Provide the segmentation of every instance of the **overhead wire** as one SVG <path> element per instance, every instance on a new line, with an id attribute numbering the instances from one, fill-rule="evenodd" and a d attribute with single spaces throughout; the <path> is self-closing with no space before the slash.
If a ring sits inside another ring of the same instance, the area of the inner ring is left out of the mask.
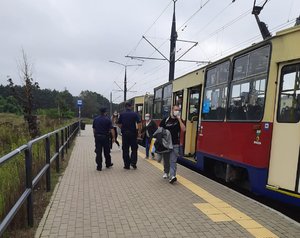
<path id="1" fill-rule="evenodd" d="M 194 34 L 196 35 L 200 32 L 204 30 L 206 28 L 212 23 L 226 10 L 227 10 L 227 8 L 231 6 L 235 1 L 232 1 L 227 5 L 212 18 L 209 20 L 207 24 L 205 24 L 205 26 L 199 30 Z"/>
<path id="2" fill-rule="evenodd" d="M 294 0 L 292 0 L 289 11 L 288 16 L 288 20 L 287 21 L 291 20 L 290 19 L 290 17 L 292 9 L 294 2 Z"/>
<path id="3" fill-rule="evenodd" d="M 146 35 L 152 28 L 157 22 L 166 11 L 169 7 L 173 1 L 174 0 L 171 0 L 166 6 L 156 19 L 154 21 L 146 30 L 143 35 Z M 141 38 L 138 42 L 127 55 L 130 55 L 134 53 L 137 49 L 143 40 L 142 36 Z M 134 72 L 138 71 L 138 68 L 137 68 Z M 152 55 L 155 53 L 150 54 Z"/>
<path id="4" fill-rule="evenodd" d="M 169 7 L 173 1 L 171 0 L 159 15 L 154 21 L 147 29 L 144 33 L 143 35 L 145 35 L 149 32 L 159 19 L 165 12 Z M 141 38 L 136 45 L 128 54 L 129 55 L 133 53 L 131 52 L 134 52 L 137 48 L 141 42 L 142 40 L 143 42 L 143 38 L 141 36 Z"/>
<path id="5" fill-rule="evenodd" d="M 239 43 L 233 47 L 231 47 L 227 49 L 222 51 L 220 54 L 216 54 L 212 57 L 210 57 L 210 61 L 214 61 L 224 54 L 228 54 L 231 52 L 236 52 L 241 46 L 252 42 L 257 40 L 261 38 L 261 35 L 259 34 L 257 35 Z M 289 26 L 289 25 L 293 25 L 296 20 L 296 18 L 293 19 L 289 21 L 291 22 L 286 22 L 278 25 L 270 29 L 272 30 L 269 30 L 273 33 L 285 28 Z M 189 73 L 186 71 L 188 70 L 194 70 L 195 68 L 199 68 L 199 65 L 192 65 L 194 66 L 183 68 L 181 69 L 176 72 L 177 74 L 181 72 Z"/>
<path id="6" fill-rule="evenodd" d="M 211 0 L 206 0 L 206 1 L 203 5 L 201 2 L 200 8 L 195 12 L 183 23 L 181 27 L 180 26 L 177 30 L 182 28 L 182 26 L 183 26 L 187 24 L 192 18 L 208 4 Z M 166 44 L 169 40 L 170 39 L 166 39 L 162 44 L 157 47 L 157 49 L 159 49 Z M 160 15 L 159 18 L 160 18 L 163 13 L 164 13 L 171 3 L 172 2 L 172 0 Z M 152 52 L 148 57 L 151 57 L 156 51 L 156 50 Z M 156 23 L 158 19 L 151 25 L 151 27 Z M 146 33 L 148 32 L 150 28 L 146 31 Z M 164 63 L 160 64 L 163 65 L 163 64 Z"/>
<path id="7" fill-rule="evenodd" d="M 252 9 L 250 9 L 240 15 L 227 23 L 210 34 L 204 39 L 202 40 L 205 41 L 206 41 L 215 35 L 239 21 L 249 14 L 250 14 Z M 261 36 L 260 35 L 256 35 L 258 36 L 252 37 L 249 39 L 240 43 L 234 47 L 230 47 L 233 49 L 228 49 L 224 51 L 221 52 L 221 54 L 224 54 L 226 52 L 234 49 L 241 45 L 257 39 Z M 234 1 L 233 1 L 218 13 L 219 14 L 223 13 Z M 165 77 L 164 75 L 155 80 L 149 81 L 147 81 L 153 83 L 159 80 L 163 77 Z M 188 20 L 189 21 L 194 17 L 196 12 L 183 24 L 184 26 Z M 282 27 L 284 27 L 288 24 L 286 23 L 282 24 L 281 23 Z M 188 68 L 191 68 L 198 67 L 198 64 L 197 66 L 192 66 Z M 186 69 L 181 69 L 180 72 L 185 70 Z M 209 0 L 205 2 L 206 5 L 209 1 Z M 161 44 L 161 46 L 160 47 L 166 43 L 167 41 L 165 43 Z M 196 34 L 197 34 L 200 32 L 198 31 Z M 199 12 L 199 8 L 197 11 Z M 206 27 L 207 26 L 203 27 L 206 28 Z M 273 30 L 276 28 L 272 29 Z M 270 1 L 272 0 L 268 0 Z"/>
<path id="8" fill-rule="evenodd" d="M 251 6 L 251 8 L 239 15 L 235 18 L 226 23 L 222 26 L 220 27 L 216 30 L 211 33 L 205 38 L 201 41 L 204 41 L 211 38 L 213 36 L 217 34 L 221 31 L 222 31 L 227 28 L 231 26 L 245 17 L 250 14 L 251 14 L 253 8 Z M 206 25 L 205 27 L 195 33 L 194 36 L 198 35 L 202 30 L 206 28 Z M 260 4 L 266 0 L 263 0 L 258 4 Z M 269 2 L 272 0 L 267 0 Z M 225 10 L 224 8 L 222 11 Z M 227 5 L 226 9 L 228 7 Z"/>
<path id="9" fill-rule="evenodd" d="M 201 4 L 200 8 L 195 12 L 183 23 L 181 27 L 178 28 L 177 31 L 182 28 L 182 26 L 187 25 L 185 24 L 190 21 L 193 17 L 207 5 L 211 0 L 206 0 L 206 1 L 203 5 Z M 157 47 L 157 49 L 159 49 L 166 44 L 169 40 L 170 39 L 166 39 L 162 44 Z M 161 13 L 159 17 L 164 13 L 171 3 L 172 2 L 172 0 L 164 10 L 162 14 Z M 155 49 L 148 57 L 151 57 L 156 51 Z M 151 27 L 155 24 L 157 20 L 156 20 L 154 24 L 151 25 Z M 150 30 L 145 31 L 147 32 Z"/>
<path id="10" fill-rule="evenodd" d="M 229 54 L 230 52 L 234 52 L 242 46 L 252 42 L 261 38 L 261 36 L 262 35 L 258 34 L 257 35 L 239 43 L 238 43 L 233 47 L 231 47 L 223 51 L 223 55 L 224 53 Z M 270 31 L 273 33 L 285 28 L 290 25 L 294 25 L 293 24 L 296 20 L 296 18 L 290 21 L 291 22 L 286 22 L 276 26 L 271 29 Z M 213 57 L 215 58 L 210 58 L 211 62 L 212 61 L 218 57 L 219 55 L 220 54 L 215 54 Z"/>
<path id="11" fill-rule="evenodd" d="M 178 31 L 184 26 L 196 15 L 212 0 L 207 0 L 202 6 L 202 3 L 199 9 L 197 9 L 185 22 L 176 30 Z"/>

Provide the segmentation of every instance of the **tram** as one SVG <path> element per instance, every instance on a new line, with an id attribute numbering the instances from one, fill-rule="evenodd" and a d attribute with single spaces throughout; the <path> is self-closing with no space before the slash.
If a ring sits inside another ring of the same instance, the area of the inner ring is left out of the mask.
<path id="1" fill-rule="evenodd" d="M 300 25 L 279 32 L 274 36 L 192 72 L 182 76 L 173 81 L 162 85 L 154 89 L 153 108 L 153 118 L 158 121 L 169 115 L 172 105 L 178 105 L 181 109 L 181 116 L 186 125 L 186 131 L 181 133 L 181 143 L 182 155 L 178 161 L 193 168 L 213 174 L 227 182 L 234 183 L 256 194 L 261 195 L 300 207 L 300 46 Z"/>
<path id="2" fill-rule="evenodd" d="M 140 116 L 142 121 L 144 121 L 145 114 L 150 113 L 152 113 L 153 109 L 152 110 L 153 104 L 153 95 L 151 94 L 144 94 L 146 95 L 136 96 L 127 100 L 127 102 L 130 102 L 132 106 L 133 110 L 133 111 L 137 112 Z M 121 103 L 120 103 L 118 108 L 119 112 L 121 112 L 123 111 L 125 107 L 125 103 L 123 102 Z"/>

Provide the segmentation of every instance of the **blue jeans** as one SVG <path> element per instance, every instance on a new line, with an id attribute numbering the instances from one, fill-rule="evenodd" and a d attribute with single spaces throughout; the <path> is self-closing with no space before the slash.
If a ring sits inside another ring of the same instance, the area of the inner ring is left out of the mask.
<path id="1" fill-rule="evenodd" d="M 173 150 L 167 153 L 163 153 L 162 156 L 163 156 L 164 168 L 164 172 L 168 174 L 169 172 L 170 174 L 170 178 L 173 178 L 171 177 L 176 176 L 177 166 L 177 158 L 179 157 L 179 153 L 180 145 L 173 145 Z"/>
<path id="2" fill-rule="evenodd" d="M 146 137 L 145 140 L 145 145 L 146 153 L 146 157 L 149 157 L 150 141 L 151 143 L 150 138 Z"/>

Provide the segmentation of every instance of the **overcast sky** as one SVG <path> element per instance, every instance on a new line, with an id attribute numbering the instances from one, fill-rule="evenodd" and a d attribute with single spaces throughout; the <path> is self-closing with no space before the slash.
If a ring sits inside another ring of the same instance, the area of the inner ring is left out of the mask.
<path id="1" fill-rule="evenodd" d="M 82 90 L 90 90 L 101 94 L 108 98 L 111 91 L 115 102 L 120 102 L 123 97 L 117 85 L 123 89 L 124 67 L 108 62 L 112 60 L 125 64 L 142 64 L 142 66 L 129 67 L 127 72 L 128 88 L 132 87 L 132 92 L 128 94 L 128 98 L 148 92 L 153 92 L 153 88 L 168 81 L 168 62 L 147 60 L 143 62 L 126 58 L 125 55 L 161 57 L 146 41 L 141 39 L 143 35 L 164 54 L 169 58 L 169 40 L 173 7 L 172 1 L 168 0 L 38 0 L 0 0 L 0 84 L 6 85 L 8 74 L 17 84 L 21 84 L 17 65 L 23 48 L 33 66 L 33 78 L 39 82 L 41 88 L 55 89 L 60 91 L 66 88 L 75 96 L 79 95 Z M 253 4 L 252 0 L 218 0 L 178 0 L 176 4 L 176 12 L 178 39 L 196 41 L 200 43 L 182 58 L 192 60 L 214 61 L 229 54 L 262 40 L 254 16 L 250 14 Z M 266 22 L 273 34 L 279 28 L 292 26 L 296 17 L 300 15 L 300 0 L 269 0 L 260 16 L 261 20 Z M 177 63 L 175 73 L 176 77 L 201 67 L 195 63 Z M 177 56 L 185 52 L 191 45 L 177 42 Z"/>

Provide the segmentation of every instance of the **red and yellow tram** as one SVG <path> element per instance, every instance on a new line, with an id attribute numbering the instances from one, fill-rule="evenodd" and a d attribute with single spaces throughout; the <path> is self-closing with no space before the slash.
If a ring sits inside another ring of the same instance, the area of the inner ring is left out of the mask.
<path id="1" fill-rule="evenodd" d="M 279 200 L 300 207 L 300 46 L 300 25 L 281 31 L 272 37 L 206 66 L 178 78 L 172 82 L 162 85 L 154 89 L 153 110 L 153 118 L 158 120 L 169 115 L 172 105 L 178 104 L 182 111 L 181 115 L 186 124 L 186 132 L 181 134 L 182 157 L 178 160 L 184 164 L 206 172 L 212 173 L 228 182 L 233 182 L 255 193 Z"/>

